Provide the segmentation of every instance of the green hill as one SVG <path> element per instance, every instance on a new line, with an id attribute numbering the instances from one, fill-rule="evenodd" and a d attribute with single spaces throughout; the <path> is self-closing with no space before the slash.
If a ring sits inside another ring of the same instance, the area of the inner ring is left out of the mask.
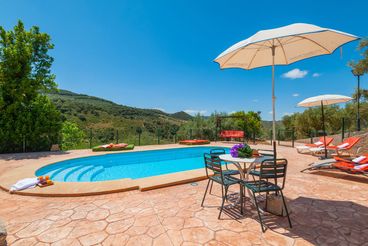
<path id="1" fill-rule="evenodd" d="M 77 123 L 86 133 L 86 139 L 90 137 L 91 131 L 95 143 L 106 142 L 111 142 L 116 140 L 119 134 L 119 140 L 137 142 L 137 128 L 142 128 L 142 144 L 154 143 L 157 139 L 157 132 L 160 132 L 162 142 L 171 141 L 172 137 L 172 132 L 192 117 L 184 112 L 178 112 L 173 114 L 169 114 L 155 109 L 144 109 L 120 105 L 104 99 L 83 94 L 79 94 L 65 90 L 58 90 L 60 91 L 47 94 L 62 114 L 63 119 Z"/>
<path id="2" fill-rule="evenodd" d="M 183 111 L 179 111 L 181 112 L 178 112 L 171 114 L 171 117 L 178 119 L 188 121 L 186 120 L 191 120 L 193 117 L 187 113 Z"/>

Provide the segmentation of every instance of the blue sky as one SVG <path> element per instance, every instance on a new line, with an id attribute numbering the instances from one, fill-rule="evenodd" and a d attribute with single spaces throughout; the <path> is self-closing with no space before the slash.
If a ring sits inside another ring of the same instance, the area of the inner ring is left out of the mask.
<path id="1" fill-rule="evenodd" d="M 266 67 L 248 71 L 240 69 L 230 69 L 220 70 L 218 64 L 213 62 L 214 58 L 231 45 L 252 35 L 259 30 L 273 28 L 299 22 L 308 23 L 343 31 L 364 37 L 368 36 L 366 17 L 367 1 L 346 1 L 339 3 L 335 1 L 281 1 L 277 2 L 241 1 L 215 1 L 211 0 L 195 1 L 143 1 L 139 0 L 123 1 L 66 1 L 15 0 L 1 2 L 0 24 L 7 29 L 12 28 L 20 18 L 28 28 L 34 24 L 51 35 L 55 48 L 51 53 L 55 59 L 53 70 L 57 77 L 57 82 L 60 88 L 105 98 L 121 104 L 144 108 L 158 108 L 170 112 L 185 110 L 190 113 L 199 112 L 207 115 L 214 111 L 229 112 L 240 110 L 248 110 L 261 111 L 264 119 L 271 119 L 271 67 Z M 286 66 L 276 66 L 277 117 L 281 118 L 285 114 L 303 110 L 294 106 L 300 101 L 307 97 L 325 93 L 351 95 L 357 83 L 346 64 L 350 60 L 360 58 L 356 48 L 358 41 L 345 45 L 341 56 L 339 49 L 332 55 L 313 58 Z M 283 74 L 292 70 L 289 74 L 303 78 L 294 79 L 286 78 Z M 362 86 L 368 88 L 368 76 L 362 76 Z"/>

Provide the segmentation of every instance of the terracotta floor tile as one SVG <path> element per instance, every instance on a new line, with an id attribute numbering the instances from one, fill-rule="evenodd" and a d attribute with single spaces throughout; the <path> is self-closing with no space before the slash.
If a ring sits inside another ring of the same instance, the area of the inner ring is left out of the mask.
<path id="1" fill-rule="evenodd" d="M 177 230 L 169 230 L 167 231 L 167 235 L 168 235 L 170 239 L 173 244 L 173 245 L 178 246 L 176 245 L 181 245 L 183 241 L 183 237 L 182 236 L 181 231 Z"/>
<path id="2" fill-rule="evenodd" d="M 199 227 L 203 226 L 203 224 L 202 220 L 195 218 L 187 218 L 185 219 L 184 228 Z"/>
<path id="3" fill-rule="evenodd" d="M 129 219 L 113 222 L 108 225 L 106 229 L 106 232 L 110 234 L 115 234 L 124 232 L 130 228 L 134 223 L 134 218 L 129 218 Z"/>
<path id="4" fill-rule="evenodd" d="M 53 221 L 47 220 L 38 220 L 34 222 L 33 222 L 23 229 L 17 232 L 16 235 L 17 237 L 22 238 L 26 238 L 39 235 L 40 234 L 48 229 L 53 223 Z"/>
<path id="5" fill-rule="evenodd" d="M 126 214 L 125 212 L 120 212 L 118 213 L 112 214 L 107 217 L 106 220 L 108 222 L 113 222 L 121 220 L 125 220 L 126 219 L 131 218 L 134 216 L 130 214 Z"/>
<path id="6" fill-rule="evenodd" d="M 58 241 L 67 237 L 73 229 L 72 227 L 56 227 L 58 228 L 54 228 L 46 230 L 46 231 L 39 235 L 37 237 L 39 241 L 49 243 L 53 243 Z"/>
<path id="7" fill-rule="evenodd" d="M 89 212 L 86 218 L 89 220 L 93 220 L 91 221 L 98 220 L 102 220 L 109 216 L 109 211 L 105 209 L 100 209 L 98 208 Z"/>
<path id="8" fill-rule="evenodd" d="M 72 224 L 72 223 L 68 225 L 74 227 L 72 231 L 70 233 L 68 237 L 71 238 L 78 238 L 82 236 L 86 235 L 100 231 L 102 231 L 106 228 L 107 224 L 107 222 L 103 221 L 95 221 L 91 222 L 87 220 L 82 220 L 84 221 L 79 221 L 76 223 Z"/>
<path id="9" fill-rule="evenodd" d="M 79 246 L 81 245 L 79 241 L 76 239 L 63 239 L 61 240 L 51 244 L 53 246 Z"/>
<path id="10" fill-rule="evenodd" d="M 152 239 L 152 238 L 146 235 L 138 235 L 140 236 L 131 237 L 128 241 L 126 245 L 129 246 L 136 246 L 151 245 L 153 240 Z"/>
<path id="11" fill-rule="evenodd" d="M 32 246 L 36 244 L 38 242 L 36 238 L 28 238 L 24 239 L 20 239 L 16 241 L 13 244 L 12 242 L 12 246 Z"/>
<path id="12" fill-rule="evenodd" d="M 195 228 L 190 228 L 184 229 L 181 231 L 184 241 L 189 242 L 205 243 L 213 239 L 215 234 L 213 231 L 205 227 L 197 227 Z"/>
<path id="13" fill-rule="evenodd" d="M 172 246 L 173 244 L 167 234 L 161 234 L 161 235 L 154 239 L 153 244 L 153 246 Z"/>
<path id="14" fill-rule="evenodd" d="M 148 231 L 146 232 L 148 236 L 153 237 L 151 238 L 155 238 L 164 233 L 165 233 L 165 231 L 164 227 L 160 224 L 158 225 L 156 225 L 149 227 Z"/>
<path id="15" fill-rule="evenodd" d="M 121 234 L 116 234 L 108 236 L 104 241 L 102 244 L 104 246 L 118 246 L 125 245 L 128 240 L 129 240 L 129 236 L 124 234 L 125 233 L 119 233 Z"/>
<path id="16" fill-rule="evenodd" d="M 168 230 L 179 230 L 183 228 L 184 224 L 184 219 L 179 217 L 167 217 L 169 218 L 165 218 L 162 223 L 164 227 Z"/>
<path id="17" fill-rule="evenodd" d="M 74 212 L 73 210 L 65 210 L 67 211 L 57 212 L 54 214 L 47 216 L 46 219 L 54 221 L 62 220 L 70 217 Z"/>
<path id="18" fill-rule="evenodd" d="M 94 245 L 100 243 L 101 243 L 105 240 L 108 235 L 107 233 L 103 231 L 98 231 L 100 232 L 91 233 L 87 235 L 80 237 L 79 240 L 83 246 L 87 246 Z"/>
<path id="19" fill-rule="evenodd" d="M 49 246 L 52 244 L 41 242 L 39 242 L 34 245 L 36 246 Z"/>

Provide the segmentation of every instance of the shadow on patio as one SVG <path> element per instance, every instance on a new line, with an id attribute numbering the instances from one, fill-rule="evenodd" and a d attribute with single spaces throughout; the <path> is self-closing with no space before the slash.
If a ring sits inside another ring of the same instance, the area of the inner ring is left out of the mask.
<path id="1" fill-rule="evenodd" d="M 46 152 L 35 152 L 17 153 L 1 154 L 0 156 L 0 160 L 1 160 L 7 161 L 18 160 L 37 159 L 45 157 L 58 156 L 62 155 L 66 155 L 70 154 L 69 152 L 61 151 L 56 151 L 54 152 L 48 151 Z"/>
<path id="2" fill-rule="evenodd" d="M 337 179 L 345 179 L 350 181 L 363 183 L 367 184 L 368 182 L 368 177 L 358 174 L 350 174 L 339 170 L 333 169 L 327 169 L 325 170 L 315 171 L 308 173 L 314 175 L 319 175 L 327 177 L 329 177 Z"/>
<path id="3" fill-rule="evenodd" d="M 362 245 L 368 241 L 368 208 L 356 203 L 348 201 L 342 201 L 324 200 L 315 198 L 304 197 L 300 197 L 289 202 L 292 212 L 291 217 L 294 228 L 288 229 L 287 219 L 283 217 L 265 215 L 265 222 L 269 229 L 278 234 L 296 239 L 300 238 L 313 244 L 320 245 Z"/>

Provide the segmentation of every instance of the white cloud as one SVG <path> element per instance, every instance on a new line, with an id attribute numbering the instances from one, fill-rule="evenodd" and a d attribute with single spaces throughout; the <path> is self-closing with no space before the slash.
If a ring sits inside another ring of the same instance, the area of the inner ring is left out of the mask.
<path id="1" fill-rule="evenodd" d="M 191 109 L 187 109 L 183 111 L 191 115 L 195 115 L 199 113 L 201 115 L 203 115 L 208 112 L 205 110 L 199 110 Z"/>
<path id="2" fill-rule="evenodd" d="M 258 99 L 254 99 L 251 101 L 255 102 L 259 102 L 259 100 Z"/>
<path id="3" fill-rule="evenodd" d="M 289 116 L 293 114 L 293 113 L 288 112 L 284 112 L 283 116 L 284 115 L 285 116 Z"/>
<path id="4" fill-rule="evenodd" d="M 295 97 L 299 97 L 301 95 L 298 93 L 293 93 L 292 96 Z"/>
<path id="5" fill-rule="evenodd" d="M 308 71 L 306 70 L 301 70 L 297 68 L 292 70 L 291 70 L 288 72 L 283 74 L 282 76 L 283 78 L 296 79 L 304 78 L 308 73 Z"/>
<path id="6" fill-rule="evenodd" d="M 274 111 L 269 111 L 269 115 L 270 113 L 272 116 L 273 112 Z"/>
<path id="7" fill-rule="evenodd" d="M 162 108 L 157 107 L 155 108 L 151 108 L 155 110 L 160 110 L 161 111 L 166 112 L 166 110 Z"/>
<path id="8" fill-rule="evenodd" d="M 313 72 L 312 77 L 320 77 L 322 75 L 319 73 L 314 73 Z"/>

